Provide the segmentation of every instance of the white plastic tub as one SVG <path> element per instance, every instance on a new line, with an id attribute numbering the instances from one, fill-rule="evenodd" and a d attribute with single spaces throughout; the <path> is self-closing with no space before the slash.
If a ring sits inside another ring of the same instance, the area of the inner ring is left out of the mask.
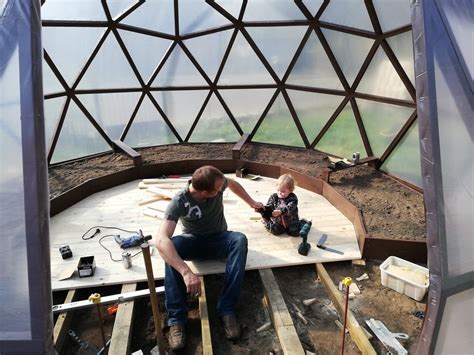
<path id="1" fill-rule="evenodd" d="M 394 256 L 390 256 L 380 265 L 381 275 L 381 281 L 382 285 L 386 286 L 398 292 L 406 295 L 418 301 L 422 300 L 429 286 L 429 273 L 428 269 L 418 265 Z"/>

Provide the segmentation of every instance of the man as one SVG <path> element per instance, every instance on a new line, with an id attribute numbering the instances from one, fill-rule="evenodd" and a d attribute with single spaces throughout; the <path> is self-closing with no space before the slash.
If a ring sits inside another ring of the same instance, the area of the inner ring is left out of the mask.
<path id="1" fill-rule="evenodd" d="M 193 273 L 184 260 L 205 260 L 223 258 L 227 258 L 224 286 L 219 298 L 217 306 L 218 314 L 222 319 L 226 336 L 229 340 L 234 340 L 240 337 L 240 326 L 236 320 L 235 307 L 238 301 L 244 276 L 247 253 L 247 239 L 245 235 L 239 232 L 228 231 L 224 215 L 223 192 L 227 187 L 254 209 L 262 208 L 263 204 L 252 199 L 240 184 L 231 179 L 227 179 L 220 170 L 212 166 L 203 166 L 194 172 L 191 180 L 185 188 L 174 197 L 167 207 L 164 220 L 159 230 L 156 242 L 156 246 L 165 263 L 165 305 L 168 313 L 169 337 L 169 344 L 172 350 L 179 350 L 185 346 L 185 326 L 187 319 L 186 293 L 196 296 L 200 296 L 201 286 L 199 277 Z M 178 220 L 181 220 L 183 227 L 183 235 L 173 236 Z"/>

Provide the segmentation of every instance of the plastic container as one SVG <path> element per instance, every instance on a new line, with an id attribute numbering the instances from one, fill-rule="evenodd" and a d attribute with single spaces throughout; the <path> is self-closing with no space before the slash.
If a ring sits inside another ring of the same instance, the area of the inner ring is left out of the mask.
<path id="1" fill-rule="evenodd" d="M 429 273 L 428 269 L 418 265 L 394 256 L 390 256 L 380 265 L 381 275 L 381 281 L 382 285 L 386 286 L 398 292 L 406 295 L 418 301 L 422 300 L 429 286 Z"/>

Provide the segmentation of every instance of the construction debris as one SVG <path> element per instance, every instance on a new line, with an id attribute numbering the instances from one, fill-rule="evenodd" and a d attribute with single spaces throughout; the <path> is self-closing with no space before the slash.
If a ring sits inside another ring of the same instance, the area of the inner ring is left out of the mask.
<path id="1" fill-rule="evenodd" d="M 256 330 L 257 333 L 267 330 L 271 328 L 272 324 L 271 322 L 268 322 L 264 324 L 258 328 Z"/>
<path id="2" fill-rule="evenodd" d="M 316 298 L 310 298 L 312 299 L 303 300 L 303 304 L 306 306 L 308 306 L 318 301 L 317 300 Z"/>
<path id="3" fill-rule="evenodd" d="M 334 321 L 338 328 L 342 330 L 344 327 L 342 323 L 338 320 L 337 319 Z M 344 331 L 346 333 L 348 333 L 349 331 L 346 327 Z"/>
<path id="4" fill-rule="evenodd" d="M 369 279 L 369 277 L 367 273 L 365 273 L 355 279 L 358 281 L 360 281 Z"/>
<path id="5" fill-rule="evenodd" d="M 366 264 L 365 260 L 361 259 L 357 260 L 352 260 L 352 265 L 355 266 L 366 266 Z"/>

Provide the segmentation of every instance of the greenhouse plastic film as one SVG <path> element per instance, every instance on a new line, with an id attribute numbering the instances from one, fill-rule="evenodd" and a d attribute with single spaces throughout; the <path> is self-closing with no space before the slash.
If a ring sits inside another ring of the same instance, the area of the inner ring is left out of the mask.
<path id="1" fill-rule="evenodd" d="M 48 353 L 52 352 L 52 325 L 48 227 L 49 219 L 46 154 L 45 153 L 41 74 L 42 51 L 41 42 L 40 2 L 34 0 L 28 1 L 16 1 L 9 0 L 0 2 L 0 161 L 2 172 L 0 176 L 0 222 L 2 247 L 0 253 L 0 352 Z"/>

